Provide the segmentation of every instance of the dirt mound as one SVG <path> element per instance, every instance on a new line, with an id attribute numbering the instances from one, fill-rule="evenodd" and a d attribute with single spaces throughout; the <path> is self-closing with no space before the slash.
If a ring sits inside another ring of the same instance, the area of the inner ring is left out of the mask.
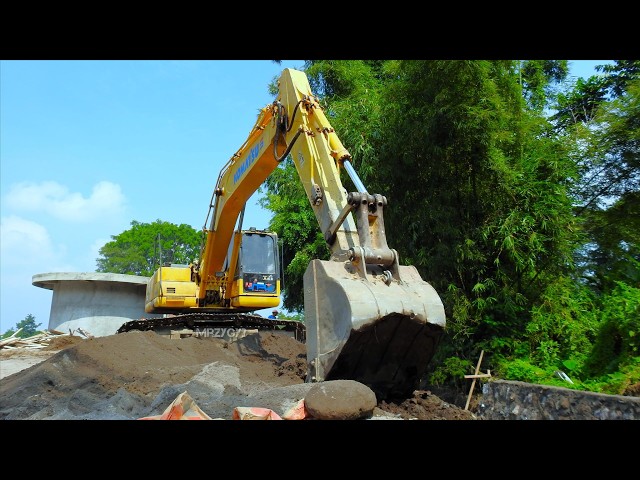
<path id="1" fill-rule="evenodd" d="M 445 402 L 429 391 L 415 391 L 413 397 L 397 403 L 383 401 L 377 406 L 383 411 L 397 415 L 404 419 L 411 419 L 450 420 L 475 420 L 476 418 L 472 412 L 464 409 L 452 404 Z"/>
<path id="2" fill-rule="evenodd" d="M 52 338 L 49 340 L 47 346 L 42 349 L 44 351 L 56 351 L 64 349 L 77 344 L 84 341 L 84 338 L 78 336 L 70 335 L 61 335 Z"/>
<path id="3" fill-rule="evenodd" d="M 4 378 L 0 386 L 0 418 L 14 418 L 45 417 L 55 414 L 56 408 L 62 407 L 76 414 L 88 413 L 97 401 L 126 393 L 148 405 L 165 386 L 184 384 L 200 373 L 205 366 L 213 363 L 232 366 L 245 384 L 267 383 L 270 387 L 304 383 L 300 377 L 283 369 L 283 364 L 305 352 L 304 345 L 287 336 L 263 332 L 251 335 L 231 344 L 219 338 L 188 338 L 172 340 L 151 332 L 133 331 L 121 334 L 82 340 L 75 345 L 65 348 L 39 364 Z M 66 401 L 63 406 L 55 403 L 59 401 Z"/>
<path id="4" fill-rule="evenodd" d="M 110 336 L 82 339 L 78 337 L 59 337 L 47 347 L 60 350 L 43 361 L 0 380 L 0 419 L 131 419 L 160 414 L 182 391 L 188 391 L 200 407 L 213 418 L 230 419 L 234 406 L 256 406 L 275 409 L 280 414 L 304 397 L 311 385 L 304 382 L 306 375 L 306 346 L 284 333 L 257 332 L 232 343 L 219 338 L 196 338 L 170 339 L 152 332 L 133 331 Z M 463 409 L 452 406 L 443 409 L 441 404 L 436 408 L 437 396 L 416 392 L 417 397 L 395 405 L 382 403 L 381 410 L 399 418 L 468 418 L 469 411 L 461 415 L 455 412 Z"/>

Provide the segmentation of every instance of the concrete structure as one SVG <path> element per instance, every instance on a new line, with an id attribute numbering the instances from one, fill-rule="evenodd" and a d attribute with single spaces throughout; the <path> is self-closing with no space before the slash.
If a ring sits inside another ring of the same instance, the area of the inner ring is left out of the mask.
<path id="1" fill-rule="evenodd" d="M 91 272 L 81 273 L 64 272 L 36 274 L 32 278 L 32 285 L 53 291 L 48 328 L 66 333 L 79 327 L 95 336 L 105 336 L 115 334 L 118 328 L 127 321 L 142 318 L 154 318 L 162 315 L 148 314 L 144 312 L 146 286 L 148 278 L 143 276 Z"/>

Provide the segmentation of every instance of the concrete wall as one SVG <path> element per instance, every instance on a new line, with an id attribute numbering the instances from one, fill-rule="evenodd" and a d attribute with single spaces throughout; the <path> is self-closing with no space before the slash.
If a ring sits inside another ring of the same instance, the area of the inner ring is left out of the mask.
<path id="1" fill-rule="evenodd" d="M 78 273 L 64 272 L 40 274 L 32 276 L 32 285 L 53 290 L 48 329 L 66 332 L 80 328 L 95 336 L 103 336 L 115 334 L 118 328 L 124 323 L 133 319 L 157 317 L 162 315 L 145 314 L 144 309 L 147 277 L 104 273 Z"/>
<path id="2" fill-rule="evenodd" d="M 510 381 L 498 380 L 485 383 L 482 389 L 482 398 L 476 415 L 489 420 L 640 420 L 640 397 L 601 394 L 574 390 L 560 387 L 555 387 Z"/>

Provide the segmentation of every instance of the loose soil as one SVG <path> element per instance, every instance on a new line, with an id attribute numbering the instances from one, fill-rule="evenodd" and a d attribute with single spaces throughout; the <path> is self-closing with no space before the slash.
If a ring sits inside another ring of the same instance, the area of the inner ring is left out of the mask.
<path id="1" fill-rule="evenodd" d="M 151 332 L 133 331 L 110 336 L 85 339 L 75 336 L 62 336 L 53 339 L 46 348 L 35 352 L 24 349 L 0 350 L 0 419 L 133 419 L 160 414 L 183 391 L 188 391 L 201 409 L 213 418 L 231 419 L 234 406 L 254 406 L 284 410 L 302 399 L 309 385 L 304 382 L 306 375 L 306 346 L 282 332 L 257 332 L 232 343 L 219 338 L 196 338 L 170 339 Z M 473 400 L 468 411 L 463 408 L 466 398 L 446 397 L 449 393 L 426 389 L 416 391 L 411 398 L 381 401 L 374 412 L 375 419 L 475 420 L 474 409 L 477 403 Z M 15 362 L 36 362 L 12 374 Z"/>

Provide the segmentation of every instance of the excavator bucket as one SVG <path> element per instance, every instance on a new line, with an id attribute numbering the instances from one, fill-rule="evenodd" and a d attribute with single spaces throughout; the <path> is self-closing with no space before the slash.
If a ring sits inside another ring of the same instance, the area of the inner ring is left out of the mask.
<path id="1" fill-rule="evenodd" d="M 349 262 L 313 260 L 304 274 L 304 293 L 308 373 L 307 382 L 341 379 L 352 379 L 368 385 L 379 399 L 406 397 L 416 389 L 437 347 L 445 326 L 445 315 L 443 303 L 433 287 L 422 279 L 414 266 L 397 266 L 393 275 L 363 274 Z"/>

